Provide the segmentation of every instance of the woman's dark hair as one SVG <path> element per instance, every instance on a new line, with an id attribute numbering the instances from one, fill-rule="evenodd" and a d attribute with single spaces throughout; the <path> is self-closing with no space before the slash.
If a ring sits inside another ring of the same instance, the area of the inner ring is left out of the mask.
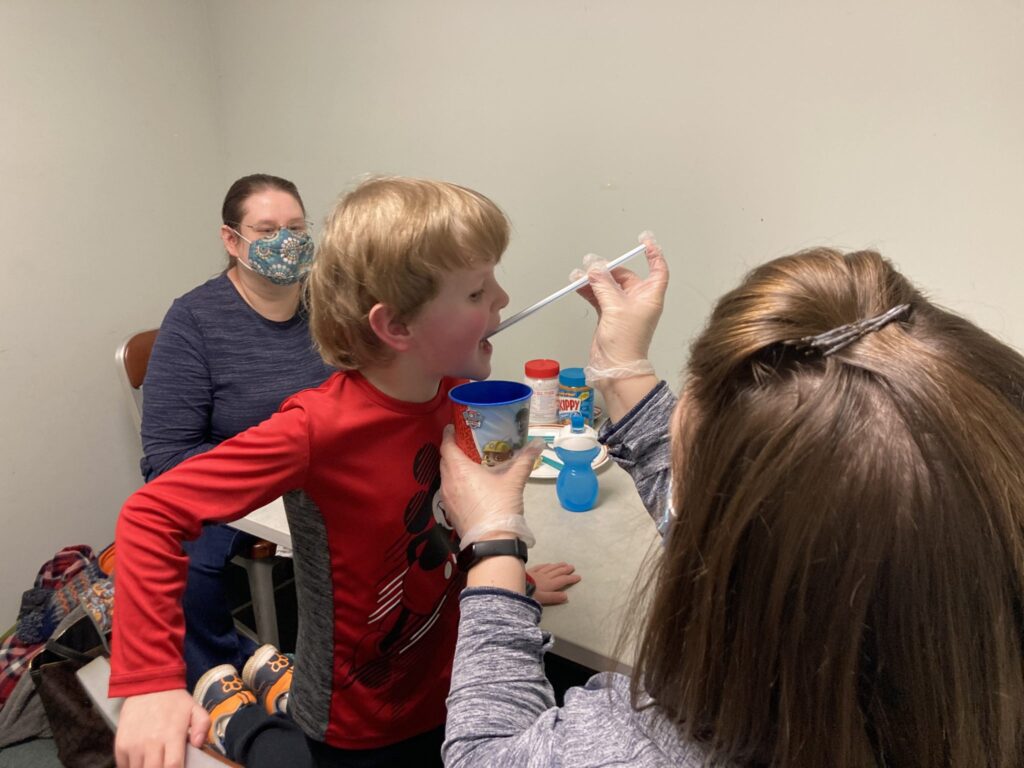
<path id="1" fill-rule="evenodd" d="M 245 216 L 245 204 L 249 197 L 256 193 L 265 189 L 275 189 L 289 194 L 295 198 L 305 214 L 305 207 L 295 184 L 283 178 L 267 174 L 253 174 L 238 179 L 230 187 L 224 199 L 222 207 L 222 223 L 231 226 L 237 226 Z"/>
<path id="2" fill-rule="evenodd" d="M 1021 766 L 1024 757 L 1024 357 L 964 319 L 931 304 L 881 255 L 868 251 L 847 254 L 821 249 L 784 257 L 754 270 L 716 305 L 707 327 L 693 345 L 682 402 L 674 417 L 674 518 L 653 580 L 653 597 L 637 658 L 634 698 L 647 691 L 687 737 L 706 743 L 713 759 L 760 766 Z M 906 303 L 910 313 L 827 357 L 785 344 L 881 314 Z"/>

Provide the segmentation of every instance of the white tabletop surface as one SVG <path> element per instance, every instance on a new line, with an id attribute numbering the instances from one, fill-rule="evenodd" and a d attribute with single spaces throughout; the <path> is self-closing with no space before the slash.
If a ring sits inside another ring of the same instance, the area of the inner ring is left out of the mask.
<path id="1" fill-rule="evenodd" d="M 530 553 L 530 564 L 564 561 L 574 564 L 583 579 L 568 591 L 569 601 L 566 605 L 545 606 L 541 626 L 555 636 L 554 653 L 597 670 L 631 670 L 632 648 L 616 649 L 622 628 L 623 612 L 631 598 L 637 575 L 658 551 L 661 543 L 655 525 L 643 506 L 630 476 L 611 461 L 599 472 L 600 493 L 597 505 L 589 512 L 575 513 L 562 509 L 557 500 L 554 481 L 529 481 L 525 496 L 526 517 L 538 541 Z"/>
<path id="2" fill-rule="evenodd" d="M 278 498 L 265 506 L 252 512 L 247 516 L 229 524 L 238 529 L 281 546 L 291 548 L 291 539 L 282 497 Z"/>
<path id="3" fill-rule="evenodd" d="M 616 646 L 622 627 L 623 612 L 640 568 L 656 551 L 659 541 L 655 527 L 642 504 L 629 475 L 610 461 L 599 471 L 600 495 L 595 509 L 582 513 L 572 513 L 561 508 L 556 497 L 554 480 L 529 480 L 524 497 L 527 521 L 536 535 L 538 544 L 530 551 L 530 564 L 565 561 L 573 563 L 583 580 L 569 590 L 569 601 L 566 605 L 545 607 L 541 626 L 555 636 L 554 653 L 594 669 L 630 669 L 632 649 L 617 650 Z M 279 499 L 231 525 L 282 546 L 291 546 L 283 502 Z"/>

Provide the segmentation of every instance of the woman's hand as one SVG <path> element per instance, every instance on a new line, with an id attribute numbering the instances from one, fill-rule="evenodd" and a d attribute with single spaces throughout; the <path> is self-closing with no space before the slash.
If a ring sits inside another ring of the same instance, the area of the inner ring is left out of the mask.
<path id="1" fill-rule="evenodd" d="M 597 310 L 599 320 L 592 342 L 589 368 L 594 372 L 593 380 L 605 378 L 628 378 L 631 367 L 647 361 L 650 343 L 662 311 L 668 283 L 668 268 L 660 248 L 648 232 L 641 236 L 650 272 L 645 280 L 626 268 L 617 268 L 611 272 L 595 266 L 588 271 L 589 283 L 577 291 Z M 652 372 L 647 369 L 640 374 Z"/>
<path id="2" fill-rule="evenodd" d="M 533 595 L 534 599 L 542 605 L 554 605 L 564 603 L 568 601 L 567 589 L 581 580 L 580 576 L 576 573 L 573 565 L 561 562 L 559 563 L 546 563 L 527 569 L 527 573 L 533 580 L 536 588 Z"/>
<path id="3" fill-rule="evenodd" d="M 609 273 L 606 269 L 592 268 L 588 274 L 590 283 L 577 291 L 598 310 L 598 324 L 593 337 L 589 363 L 586 369 L 587 379 L 602 392 L 610 420 L 617 423 L 659 382 L 648 359 L 650 343 L 662 311 L 668 284 L 668 268 L 660 248 L 647 232 L 640 238 L 645 243 L 649 272 L 645 280 L 626 268 L 618 268 Z"/>
<path id="4" fill-rule="evenodd" d="M 469 542 L 492 538 L 522 537 L 529 546 L 534 541 L 523 519 L 523 490 L 536 458 L 544 446 L 542 441 L 532 441 L 522 448 L 514 459 L 495 468 L 487 468 L 469 459 L 455 443 L 453 425 L 445 427 L 441 448 L 441 492 L 446 516 L 466 546 Z"/>
<path id="5" fill-rule="evenodd" d="M 121 710 L 115 741 L 115 754 L 118 768 L 184 768 L 186 741 L 199 749 L 205 743 L 209 725 L 209 715 L 183 688 L 126 697 Z"/>

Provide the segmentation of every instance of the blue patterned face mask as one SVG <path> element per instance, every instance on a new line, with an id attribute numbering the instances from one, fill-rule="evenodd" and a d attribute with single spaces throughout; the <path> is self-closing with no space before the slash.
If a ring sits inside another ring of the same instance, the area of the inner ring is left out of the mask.
<path id="1" fill-rule="evenodd" d="M 290 285 L 299 281 L 308 270 L 314 256 L 314 242 L 308 233 L 294 233 L 286 228 L 281 228 L 274 238 L 250 241 L 236 231 L 239 237 L 249 243 L 248 264 L 238 258 L 242 265 L 278 285 Z"/>

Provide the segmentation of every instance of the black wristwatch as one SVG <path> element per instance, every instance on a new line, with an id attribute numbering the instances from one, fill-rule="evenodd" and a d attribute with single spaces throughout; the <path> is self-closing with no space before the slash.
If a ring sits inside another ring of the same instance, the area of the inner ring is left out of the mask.
<path id="1" fill-rule="evenodd" d="M 474 542 L 460 551 L 456 558 L 458 567 L 461 571 L 466 572 L 481 560 L 488 557 L 509 555 L 518 557 L 525 564 L 528 559 L 528 552 L 527 545 L 520 539 L 499 539 Z"/>

